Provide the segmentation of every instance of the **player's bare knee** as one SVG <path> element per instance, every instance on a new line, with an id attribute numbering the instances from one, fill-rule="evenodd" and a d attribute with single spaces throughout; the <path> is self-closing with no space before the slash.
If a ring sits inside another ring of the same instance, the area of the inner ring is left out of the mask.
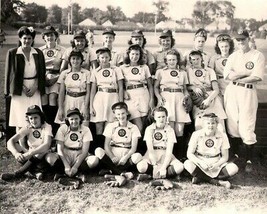
<path id="1" fill-rule="evenodd" d="M 99 158 L 97 156 L 91 155 L 92 156 L 88 156 L 85 160 L 89 168 L 93 168 L 97 166 L 99 163 Z"/>
<path id="2" fill-rule="evenodd" d="M 48 153 L 45 157 L 46 162 L 51 166 L 53 166 L 59 157 L 58 154 L 54 153 Z"/>
<path id="3" fill-rule="evenodd" d="M 148 163 L 145 161 L 140 161 L 136 166 L 139 173 L 146 173 L 148 167 Z"/>
<path id="4" fill-rule="evenodd" d="M 139 153 L 135 153 L 131 155 L 131 161 L 135 164 L 139 163 L 142 159 L 142 155 Z"/>
<path id="5" fill-rule="evenodd" d="M 238 173 L 239 169 L 238 166 L 234 163 L 228 163 L 225 168 L 226 168 L 227 171 L 230 176 L 232 176 Z"/>
<path id="6" fill-rule="evenodd" d="M 192 161 L 188 160 L 187 159 L 184 163 L 184 167 L 191 175 L 194 170 L 195 170 L 196 166 Z"/>
<path id="7" fill-rule="evenodd" d="M 180 174 L 184 169 L 184 165 L 179 161 L 177 160 L 173 162 L 172 165 L 174 168 L 176 174 Z"/>
<path id="8" fill-rule="evenodd" d="M 105 150 L 99 147 L 95 149 L 95 156 L 99 158 L 100 159 L 102 159 L 106 153 L 105 154 Z"/>

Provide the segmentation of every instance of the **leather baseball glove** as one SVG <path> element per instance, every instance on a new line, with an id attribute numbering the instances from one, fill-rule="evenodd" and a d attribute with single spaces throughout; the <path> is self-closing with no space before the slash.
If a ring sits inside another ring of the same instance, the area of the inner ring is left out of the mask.
<path id="1" fill-rule="evenodd" d="M 188 113 L 192 110 L 193 106 L 193 102 L 190 96 L 188 95 L 186 95 L 183 100 L 183 106 L 186 112 L 187 113 Z"/>

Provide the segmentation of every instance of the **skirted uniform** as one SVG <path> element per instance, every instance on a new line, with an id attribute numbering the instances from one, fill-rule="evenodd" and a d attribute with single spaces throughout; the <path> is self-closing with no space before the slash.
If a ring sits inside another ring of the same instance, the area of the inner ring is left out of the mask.
<path id="1" fill-rule="evenodd" d="M 191 122 L 189 114 L 185 112 L 185 110 L 182 103 L 185 96 L 184 91 L 186 88 L 187 83 L 188 85 L 188 79 L 187 74 L 185 71 L 178 69 L 170 69 L 166 67 L 165 68 L 157 70 L 156 74 L 155 75 L 155 79 L 159 81 L 160 85 L 160 93 L 161 95 L 166 101 L 163 106 L 167 109 L 168 113 L 168 117 L 169 121 L 173 122 L 186 123 Z"/>

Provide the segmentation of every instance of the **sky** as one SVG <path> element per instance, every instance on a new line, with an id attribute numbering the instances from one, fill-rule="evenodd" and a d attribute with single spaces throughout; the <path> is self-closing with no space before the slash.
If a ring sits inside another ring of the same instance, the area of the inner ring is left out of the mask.
<path id="1" fill-rule="evenodd" d="M 70 2 L 74 2 L 79 4 L 82 9 L 87 8 L 95 7 L 100 9 L 106 12 L 106 6 L 111 5 L 115 7 L 120 6 L 127 17 L 131 17 L 135 14 L 139 12 L 154 12 L 156 7 L 152 6 L 153 1 L 158 1 L 156 0 L 62 0 L 58 1 L 44 0 L 21 0 L 26 3 L 30 3 L 35 2 L 36 4 L 44 6 L 48 8 L 53 4 L 57 4 L 59 6 L 63 8 L 67 6 Z M 235 14 L 235 18 L 249 19 L 253 18 L 259 21 L 267 19 L 267 0 L 231 0 L 232 4 L 236 7 Z M 193 7 L 197 0 L 168 0 L 169 4 L 169 11 L 165 15 L 174 19 L 174 20 L 178 20 L 182 18 L 191 18 Z"/>

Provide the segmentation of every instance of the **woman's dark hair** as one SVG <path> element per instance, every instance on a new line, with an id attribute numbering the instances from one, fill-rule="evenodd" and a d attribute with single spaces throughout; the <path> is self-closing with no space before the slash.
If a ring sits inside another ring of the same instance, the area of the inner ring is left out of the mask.
<path id="1" fill-rule="evenodd" d="M 146 38 L 144 36 L 143 39 L 143 43 L 142 48 L 144 48 L 147 42 Z M 132 40 L 131 42 L 132 38 L 135 38 L 133 37 L 132 36 L 130 40 L 128 40 L 128 44 L 129 46 L 133 44 Z"/>
<path id="2" fill-rule="evenodd" d="M 181 59 L 180 53 L 174 49 L 170 49 L 172 50 L 167 51 L 167 53 L 165 57 L 164 56 L 164 61 L 167 66 L 167 57 L 166 59 L 167 55 L 175 55 L 177 58 L 177 65 L 180 65 Z"/>
<path id="3" fill-rule="evenodd" d="M 80 125 L 83 123 L 84 119 L 84 117 L 80 114 L 76 114 L 79 115 L 80 119 Z M 70 125 L 68 118 L 65 119 L 65 123 L 67 126 L 71 126 Z"/>
<path id="4" fill-rule="evenodd" d="M 201 67 L 204 68 L 205 66 L 203 58 L 201 51 L 197 50 L 194 50 L 190 52 L 189 57 L 189 61 L 191 64 L 191 56 L 199 55 L 201 58 Z"/>
<path id="5" fill-rule="evenodd" d="M 81 64 L 82 64 L 84 60 L 83 53 L 82 55 L 81 51 L 77 50 L 72 50 L 68 58 L 68 61 L 70 65 L 71 65 L 71 64 L 70 60 L 72 56 L 76 56 L 81 58 L 82 62 L 81 60 Z"/>
<path id="6" fill-rule="evenodd" d="M 41 113 L 35 113 L 38 114 L 40 117 L 42 126 L 46 121 L 47 121 L 46 116 L 43 112 L 39 112 Z M 30 115 L 26 115 L 26 121 L 29 122 L 29 119 L 28 119 Z"/>
<path id="7" fill-rule="evenodd" d="M 130 61 L 129 54 L 131 50 L 139 50 L 140 54 L 140 55 L 139 59 L 137 63 L 139 64 L 137 65 L 144 65 L 143 54 L 144 54 L 142 49 L 138 44 L 134 44 L 132 45 L 127 49 L 126 53 L 126 57 L 124 59 L 124 64 L 130 64 Z"/>
<path id="8" fill-rule="evenodd" d="M 33 41 L 31 45 L 32 46 L 34 45 L 34 41 L 36 34 L 36 32 L 33 27 L 22 26 L 18 31 L 18 33 L 17 33 L 20 39 L 21 38 L 22 38 L 23 35 L 30 35 L 32 37 Z M 22 45 L 20 41 L 18 42 L 18 46 L 21 46 Z"/>
<path id="9" fill-rule="evenodd" d="M 75 44 L 74 40 L 76 39 L 74 39 L 70 41 L 71 47 L 74 48 L 76 47 Z M 88 47 L 89 45 L 88 46 L 89 43 L 87 39 L 85 38 L 84 37 L 85 41 L 85 47 L 84 48 Z"/>
<path id="10" fill-rule="evenodd" d="M 175 44 L 175 40 L 171 35 L 170 39 L 171 37 L 171 48 L 173 48 Z M 161 46 L 161 40 L 167 38 L 167 37 L 163 38 L 159 38 L 159 43 Z"/>
<path id="11" fill-rule="evenodd" d="M 215 48 L 214 48 L 216 53 L 219 54 L 221 54 L 220 47 L 219 49 L 218 43 L 221 41 L 226 41 L 228 42 L 230 47 L 229 51 L 229 55 L 233 53 L 234 49 L 234 42 L 228 34 L 221 34 L 217 36 L 216 41 Z"/>
<path id="12" fill-rule="evenodd" d="M 99 62 L 99 55 L 103 54 L 104 53 L 108 53 L 108 54 L 110 58 L 110 62 L 111 60 L 111 51 L 110 50 L 106 50 L 102 49 L 104 50 L 98 50 L 97 53 L 97 59 Z"/>

